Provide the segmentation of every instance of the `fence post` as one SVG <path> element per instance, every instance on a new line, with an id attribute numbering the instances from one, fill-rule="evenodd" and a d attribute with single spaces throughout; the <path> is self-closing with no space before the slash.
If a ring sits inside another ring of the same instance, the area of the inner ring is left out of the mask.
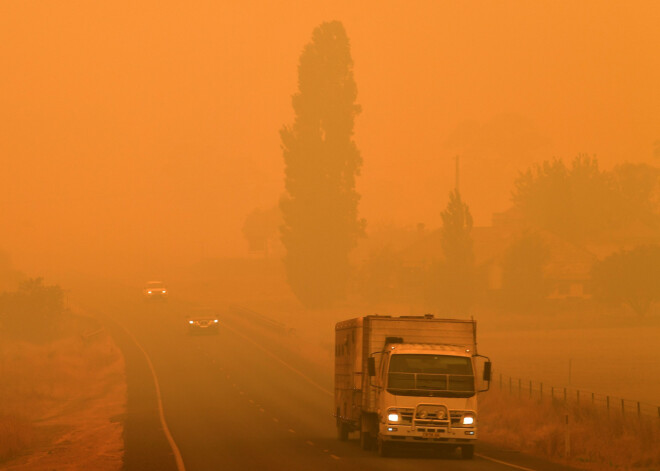
<path id="1" fill-rule="evenodd" d="M 543 395 L 543 383 L 540 383 L 540 399 L 542 399 Z M 659 417 L 660 415 L 660 407 L 659 409 Z"/>
<path id="2" fill-rule="evenodd" d="M 608 417 L 609 416 L 610 406 L 610 399 L 609 395 L 607 396 L 606 397 L 606 405 L 608 413 Z"/>
<path id="3" fill-rule="evenodd" d="M 569 420 L 569 416 L 567 413 L 565 416 L 565 427 L 566 425 L 565 434 L 565 457 L 569 457 L 571 451 L 570 446 L 570 439 Z"/>
<path id="4" fill-rule="evenodd" d="M 624 399 L 621 399 L 621 406 L 622 416 L 625 415 L 625 406 Z"/>
<path id="5" fill-rule="evenodd" d="M 641 416 L 641 405 L 639 401 L 637 403 L 637 411 L 638 417 Z"/>
<path id="6" fill-rule="evenodd" d="M 579 406 L 580 402 L 580 391 L 579 389 L 575 392 L 577 392 L 576 397 L 577 403 Z"/>
<path id="7" fill-rule="evenodd" d="M 511 394 L 512 390 L 512 379 L 513 378 L 509 377 L 509 391 Z"/>
<path id="8" fill-rule="evenodd" d="M 567 402 L 567 389 L 568 388 L 564 387 L 564 402 Z"/>
<path id="9" fill-rule="evenodd" d="M 521 380 L 519 377 L 518 384 L 518 394 L 520 398 L 521 395 Z"/>
<path id="10" fill-rule="evenodd" d="M 595 404 L 595 393 L 592 392 L 591 395 L 592 401 L 592 405 Z"/>
<path id="11" fill-rule="evenodd" d="M 532 397 L 532 382 L 530 379 L 529 384 L 529 396 L 531 400 Z"/>
<path id="12" fill-rule="evenodd" d="M 502 379 L 502 375 L 500 372 L 499 377 L 499 389 L 502 390 L 502 385 L 503 383 Z"/>
<path id="13" fill-rule="evenodd" d="M 554 399 L 554 386 L 551 386 L 551 399 Z"/>

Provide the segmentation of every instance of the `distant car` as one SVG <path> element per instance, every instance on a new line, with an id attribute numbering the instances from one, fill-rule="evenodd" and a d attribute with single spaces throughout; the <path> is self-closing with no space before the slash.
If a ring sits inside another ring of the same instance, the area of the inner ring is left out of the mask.
<path id="1" fill-rule="evenodd" d="M 151 299 L 163 299 L 167 297 L 169 293 L 163 282 L 159 281 L 148 281 L 143 291 L 145 297 Z"/>
<path id="2" fill-rule="evenodd" d="M 197 312 L 186 318 L 189 333 L 193 334 L 210 333 L 214 334 L 218 333 L 219 327 L 219 320 L 217 316 L 210 312 Z"/>

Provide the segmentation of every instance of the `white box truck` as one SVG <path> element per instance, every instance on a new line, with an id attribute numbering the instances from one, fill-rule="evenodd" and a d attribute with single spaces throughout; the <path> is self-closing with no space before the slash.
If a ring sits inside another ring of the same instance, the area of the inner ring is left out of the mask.
<path id="1" fill-rule="evenodd" d="M 394 446 L 405 445 L 460 448 L 463 459 L 473 458 L 478 425 L 477 393 L 487 390 L 490 384 L 491 364 L 488 358 L 477 354 L 476 335 L 476 322 L 472 320 L 436 319 L 432 314 L 420 316 L 405 316 L 397 317 L 374 315 L 338 322 L 335 328 L 335 413 L 339 440 L 346 440 L 350 432 L 359 431 L 361 446 L 367 450 L 376 445 L 380 454 L 386 457 Z"/>

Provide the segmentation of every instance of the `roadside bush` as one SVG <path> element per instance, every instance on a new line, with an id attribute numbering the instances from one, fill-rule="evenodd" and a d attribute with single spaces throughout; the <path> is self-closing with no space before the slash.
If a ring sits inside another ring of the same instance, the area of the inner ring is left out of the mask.
<path id="1" fill-rule="evenodd" d="M 58 336 L 63 315 L 65 310 L 63 290 L 58 285 L 49 286 L 45 285 L 42 278 L 35 278 L 22 282 L 16 291 L 0 293 L 0 328 L 5 334 L 15 338 L 39 342 L 53 339 Z"/>
<path id="2" fill-rule="evenodd" d="M 16 456 L 28 446 L 29 446 L 33 439 L 33 426 L 29 421 L 21 419 L 13 415 L 0 415 L 0 463 Z"/>

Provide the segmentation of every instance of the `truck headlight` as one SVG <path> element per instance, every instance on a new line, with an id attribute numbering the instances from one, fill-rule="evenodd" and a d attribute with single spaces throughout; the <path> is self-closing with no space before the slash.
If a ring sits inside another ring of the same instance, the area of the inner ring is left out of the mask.
<path id="1" fill-rule="evenodd" d="M 472 415 L 464 415 L 462 419 L 462 424 L 465 425 L 473 425 L 475 420 L 474 416 Z"/>
<path id="2" fill-rule="evenodd" d="M 388 414 L 388 421 L 391 422 L 399 422 L 400 418 L 399 412 L 391 411 Z"/>

